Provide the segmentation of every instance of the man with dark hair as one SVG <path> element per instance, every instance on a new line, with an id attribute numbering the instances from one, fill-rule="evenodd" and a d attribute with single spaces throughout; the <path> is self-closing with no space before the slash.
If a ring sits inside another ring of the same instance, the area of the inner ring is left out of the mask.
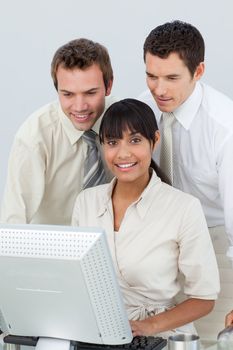
<path id="1" fill-rule="evenodd" d="M 144 47 L 144 59 L 146 67 L 146 79 L 149 90 L 140 95 L 139 99 L 147 103 L 154 110 L 161 133 L 161 148 L 160 153 L 155 159 L 169 177 L 172 185 L 199 198 L 203 207 L 214 246 L 217 254 L 227 255 L 233 260 L 233 188 L 232 184 L 233 174 L 233 101 L 224 95 L 207 85 L 199 81 L 204 72 L 204 57 L 205 47 L 203 38 L 199 31 L 192 25 L 181 21 L 172 21 L 159 26 L 152 30 L 145 40 Z M 219 266 L 230 267 L 230 263 L 225 256 L 220 256 Z M 233 300 L 229 298 L 228 308 Z M 221 276 L 226 282 L 227 271 L 225 277 Z"/>
<path id="2" fill-rule="evenodd" d="M 99 128 L 100 118 L 105 109 L 115 101 L 110 95 L 113 79 L 113 73 L 109 56 L 105 47 L 88 39 L 78 39 L 69 42 L 58 49 L 53 58 L 51 66 L 51 75 L 58 94 L 59 101 L 52 102 L 33 113 L 22 125 L 16 135 L 9 159 L 8 174 L 2 207 L 1 222 L 15 223 L 60 224 L 69 225 L 71 221 L 71 216 L 75 199 L 80 191 L 84 188 L 108 181 L 110 174 L 104 171 L 104 165 L 101 160 L 97 134 Z"/>

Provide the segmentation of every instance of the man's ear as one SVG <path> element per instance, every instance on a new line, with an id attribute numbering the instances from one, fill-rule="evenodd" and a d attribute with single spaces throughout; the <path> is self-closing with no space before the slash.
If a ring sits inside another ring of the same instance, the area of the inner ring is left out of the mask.
<path id="1" fill-rule="evenodd" d="M 160 133 L 158 129 L 155 133 L 155 143 L 153 147 L 153 150 L 152 151 L 154 152 L 160 142 Z"/>
<path id="2" fill-rule="evenodd" d="M 194 77 L 195 81 L 197 81 L 201 78 L 204 73 L 205 69 L 205 65 L 204 62 L 201 62 L 197 67 L 195 73 L 194 72 Z"/>
<path id="3" fill-rule="evenodd" d="M 108 84 L 106 91 L 105 96 L 109 96 L 110 95 L 113 83 L 113 79 L 111 79 Z"/>

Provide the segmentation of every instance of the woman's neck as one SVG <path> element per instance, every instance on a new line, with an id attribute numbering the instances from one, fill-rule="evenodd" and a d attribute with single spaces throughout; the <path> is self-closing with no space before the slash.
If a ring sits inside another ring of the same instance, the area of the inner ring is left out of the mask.
<path id="1" fill-rule="evenodd" d="M 139 184 L 133 183 L 126 183 L 118 181 L 117 180 L 115 187 L 113 191 L 113 195 L 111 196 L 115 197 L 132 202 L 136 201 L 144 190 L 146 186 L 146 185 Z"/>
<path id="2" fill-rule="evenodd" d="M 144 174 L 143 176 L 139 178 L 134 181 L 122 181 L 119 179 L 117 179 L 113 194 L 114 195 L 120 196 L 125 198 L 132 199 L 133 201 L 138 199 L 148 184 L 150 179 L 151 175 L 148 170 L 148 173 Z"/>
<path id="3" fill-rule="evenodd" d="M 148 172 L 148 176 L 143 179 L 139 179 L 138 181 L 126 182 L 118 180 L 117 181 L 112 194 L 112 201 L 114 217 L 114 230 L 117 231 L 119 230 L 120 226 L 126 211 L 129 206 L 139 198 L 144 190 L 148 184 L 150 177 Z"/>

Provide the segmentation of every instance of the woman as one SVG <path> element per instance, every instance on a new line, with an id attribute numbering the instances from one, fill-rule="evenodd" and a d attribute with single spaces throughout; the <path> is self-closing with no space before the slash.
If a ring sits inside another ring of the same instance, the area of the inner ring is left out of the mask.
<path id="1" fill-rule="evenodd" d="M 109 245 L 131 325 L 133 335 L 161 335 L 165 337 L 176 332 L 185 332 L 192 333 L 196 331 L 190 322 L 207 314 L 212 310 L 219 288 L 218 272 L 215 257 L 204 216 L 199 201 L 195 198 L 178 190 L 162 182 L 153 169 L 152 153 L 156 150 L 160 137 L 154 114 L 150 107 L 139 101 L 132 99 L 126 99 L 115 103 L 106 111 L 101 123 L 99 136 L 107 166 L 111 170 L 115 177 L 110 184 L 101 185 L 84 191 L 77 198 L 74 209 L 72 224 L 82 226 L 98 226 L 105 229 Z M 174 298 L 180 289 L 180 285 L 177 279 L 179 270 L 184 276 L 184 291 L 189 298 L 183 302 L 175 306 Z"/>

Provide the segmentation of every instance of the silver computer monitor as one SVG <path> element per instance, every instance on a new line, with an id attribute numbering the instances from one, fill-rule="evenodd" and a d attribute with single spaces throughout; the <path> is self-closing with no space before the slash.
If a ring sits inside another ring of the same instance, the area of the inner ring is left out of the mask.
<path id="1" fill-rule="evenodd" d="M 4 332 L 14 335 L 47 337 L 94 343 L 113 344 L 129 343 L 132 339 L 132 335 L 116 277 L 105 234 L 102 229 L 94 228 L 59 226 L 29 225 L 6 225 L 0 224 L 0 327 Z"/>

